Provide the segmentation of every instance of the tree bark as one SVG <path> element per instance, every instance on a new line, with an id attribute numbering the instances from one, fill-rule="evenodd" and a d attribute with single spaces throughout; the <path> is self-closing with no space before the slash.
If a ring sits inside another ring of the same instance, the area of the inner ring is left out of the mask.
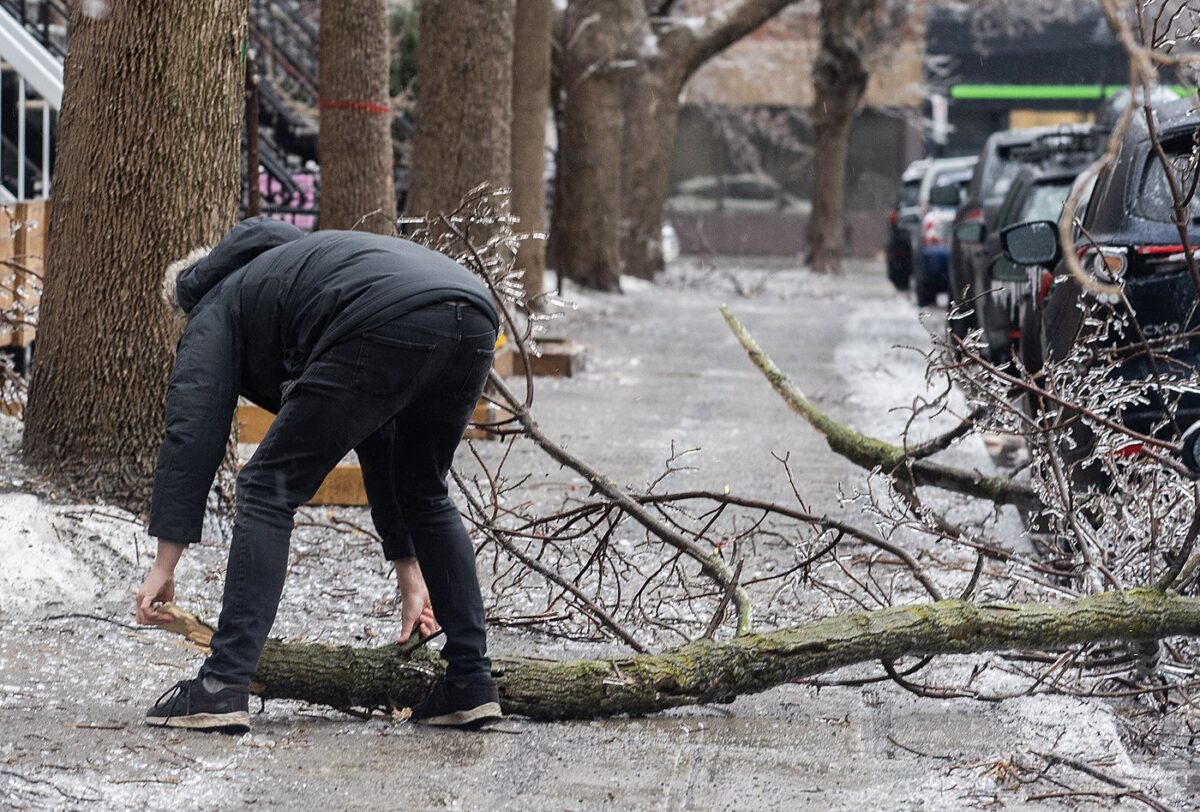
<path id="1" fill-rule="evenodd" d="M 511 159 L 512 212 L 520 221 L 518 231 L 525 233 L 543 233 L 546 229 L 545 161 L 547 115 L 550 99 L 551 50 L 554 13 L 552 0 L 517 0 L 513 57 Z M 527 239 L 521 243 L 517 256 L 516 267 L 522 270 L 527 300 L 533 303 L 542 294 L 546 257 L 545 239 Z"/>
<path id="2" fill-rule="evenodd" d="M 407 209 L 412 216 L 436 215 L 454 210 L 465 193 L 484 182 L 503 188 L 510 183 L 510 123 L 512 119 L 513 46 L 516 0 L 422 0 L 420 12 L 416 90 L 416 118 Z"/>
<path id="3" fill-rule="evenodd" d="M 813 67 L 814 100 L 812 114 L 815 137 L 813 161 L 812 207 L 807 230 L 806 261 L 815 272 L 840 272 L 845 249 L 845 200 L 846 164 L 851 126 L 868 82 L 863 42 L 855 30 L 864 16 L 871 13 L 878 0 L 823 0 L 820 4 L 821 35 L 820 46 Z"/>
<path id="4" fill-rule="evenodd" d="M 356 229 L 393 235 L 396 214 L 391 127 L 392 113 L 388 89 L 389 63 L 388 0 L 326 0 L 321 3 L 319 81 L 320 93 L 320 160 L 321 164 L 320 227 L 334 229 Z"/>
<path id="5" fill-rule="evenodd" d="M 646 17 L 641 0 L 574 0 L 568 5 L 557 50 L 561 101 L 558 128 L 559 137 L 554 221 L 554 263 L 559 274 L 587 288 L 609 291 L 620 291 L 621 189 L 621 165 L 624 71 L 635 56 L 636 38 L 630 33 L 639 30 Z"/>
<path id="6" fill-rule="evenodd" d="M 25 426 L 25 456 L 31 466 L 60 485 L 73 486 L 137 509 L 145 506 L 163 425 L 163 402 L 179 328 L 160 297 L 163 268 L 195 246 L 214 243 L 236 218 L 240 185 L 240 142 L 244 72 L 241 50 L 245 39 L 247 0 L 181 0 L 177 3 L 131 0 L 113 4 L 103 19 L 83 14 L 83 4 L 71 4 L 68 56 L 64 68 L 65 91 L 58 138 L 54 193 L 36 358 Z"/>
<path id="7" fill-rule="evenodd" d="M 575 719 L 651 713 L 679 706 L 721 702 L 859 663 L 902 658 L 1009 650 L 1056 649 L 1085 643 L 1154 640 L 1177 635 L 1200 636 L 1200 599 L 1144 589 L 1104 593 L 1056 605 L 984 605 L 954 600 L 845 614 L 799 626 L 717 642 L 701 641 L 657 654 L 568 661 L 499 656 L 492 659 L 503 711 L 544 720 Z M 411 654 L 395 644 L 371 649 L 321 644 L 287 643 L 271 640 L 261 657 L 252 689 L 265 698 L 295 699 L 340 708 L 382 708 L 412 706 L 421 698 L 443 665 L 424 649 Z M 213 632 L 178 607 L 167 607 L 178 619 L 168 627 L 204 648 Z"/>
<path id="8" fill-rule="evenodd" d="M 625 99 L 626 122 L 621 163 L 622 191 L 622 230 L 621 254 L 626 274 L 650 280 L 664 268 L 662 238 L 665 206 L 670 184 L 670 169 L 676 138 L 680 96 L 683 84 L 676 61 L 667 64 L 640 70 L 628 82 Z"/>
<path id="9" fill-rule="evenodd" d="M 605 3 L 575 0 L 568 6 L 566 22 L 556 54 L 561 93 L 556 201 L 552 214 L 552 243 L 559 272 L 585 286 L 617 291 L 621 272 L 651 279 L 662 267 L 663 210 L 668 192 L 670 163 L 674 146 L 680 94 L 688 79 L 708 60 L 764 23 L 795 0 L 745 0 L 724 5 L 695 24 L 650 19 L 648 14 L 669 7 L 632 0 Z M 620 93 L 620 114 L 612 114 L 613 100 Z"/>
<path id="10" fill-rule="evenodd" d="M 705 63 L 785 9 L 795 0 L 743 0 L 708 15 L 699 26 L 674 24 L 660 20 L 654 23 L 658 30 L 656 48 L 641 48 L 638 65 L 626 81 L 624 140 L 621 153 L 622 198 L 621 257 L 625 274 L 650 279 L 663 268 L 662 237 L 665 204 L 669 191 L 669 173 L 675 145 L 680 97 L 687 82 Z M 645 41 L 650 27 L 638 40 Z"/>

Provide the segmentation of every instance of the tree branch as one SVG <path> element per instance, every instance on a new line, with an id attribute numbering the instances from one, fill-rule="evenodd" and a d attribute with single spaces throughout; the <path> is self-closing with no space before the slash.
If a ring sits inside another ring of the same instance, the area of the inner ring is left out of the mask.
<path id="1" fill-rule="evenodd" d="M 752 629 L 753 608 L 749 597 L 733 572 L 721 558 L 719 551 L 706 549 L 703 545 L 684 536 L 654 518 L 624 489 L 552 440 L 543 432 L 525 405 L 520 403 L 502 379 L 493 371 L 489 377 L 491 384 L 524 430 L 525 435 L 557 462 L 577 472 L 598 492 L 614 503 L 633 519 L 655 536 L 697 562 L 704 573 L 729 593 L 737 611 L 737 629 L 739 634 L 747 633 Z"/>
<path id="2" fill-rule="evenodd" d="M 1056 605 L 980 605 L 954 600 L 845 614 L 804 625 L 717 642 L 700 641 L 659 654 L 606 659 L 559 661 L 519 657 L 494 657 L 493 668 L 504 711 L 539 719 L 595 718 L 624 714 L 645 714 L 681 706 L 719 702 L 859 663 L 884 659 L 1022 649 L 1052 649 L 1095 642 L 1152 640 L 1177 635 L 1200 636 L 1200 600 L 1142 588 L 1096 595 Z M 263 697 L 294 699 L 341 708 L 408 707 L 420 699 L 444 666 L 424 647 L 410 653 L 395 645 L 367 648 L 270 640 L 260 660 L 252 689 Z M 167 627 L 198 647 L 207 646 L 213 630 L 182 609 L 169 604 L 163 608 L 178 619 Z"/>
<path id="3" fill-rule="evenodd" d="M 932 486 L 1001 504 L 1010 504 L 1037 510 L 1041 503 L 1031 488 L 1002 476 L 986 476 L 917 458 L 902 448 L 856 431 L 836 421 L 816 408 L 765 353 L 742 324 L 724 305 L 721 311 L 728 325 L 754 363 L 792 410 L 802 417 L 824 436 L 831 450 L 855 464 L 869 470 L 879 468 L 889 476 L 899 476 L 916 485 Z"/>
<path id="4" fill-rule="evenodd" d="M 676 52 L 682 61 L 681 84 L 686 82 L 703 64 L 765 23 L 796 0 L 731 0 L 704 16 L 702 24 L 696 27 L 680 27 L 674 31 L 687 32 L 687 36 L 679 39 Z"/>

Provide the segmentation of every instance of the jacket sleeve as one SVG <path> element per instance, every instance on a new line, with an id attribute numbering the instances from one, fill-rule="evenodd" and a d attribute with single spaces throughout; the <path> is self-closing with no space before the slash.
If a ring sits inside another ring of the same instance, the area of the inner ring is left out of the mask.
<path id="1" fill-rule="evenodd" d="M 208 493 L 224 456 L 240 388 L 241 370 L 241 344 L 240 331 L 228 307 L 215 301 L 193 312 L 180 342 L 167 394 L 165 435 L 160 448 L 154 477 L 148 533 L 174 543 L 189 544 L 200 540 Z"/>

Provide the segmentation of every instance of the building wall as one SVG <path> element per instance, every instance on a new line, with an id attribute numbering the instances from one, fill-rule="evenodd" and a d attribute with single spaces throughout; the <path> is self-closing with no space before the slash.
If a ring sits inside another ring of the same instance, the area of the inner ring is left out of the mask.
<path id="1" fill-rule="evenodd" d="M 806 107 L 812 104 L 811 67 L 819 42 L 817 3 L 807 0 L 790 6 L 755 32 L 732 46 L 701 69 L 685 90 L 686 102 L 708 104 Z M 907 22 L 879 53 L 865 99 L 867 107 L 919 107 L 923 97 L 921 85 L 923 74 L 925 0 L 912 0 Z M 685 0 L 676 4 L 680 15 L 703 15 L 718 6 L 725 0 Z"/>
<path id="2" fill-rule="evenodd" d="M 811 67 L 820 40 L 816 3 L 810 0 L 794 5 L 703 67 L 686 87 L 672 171 L 672 195 L 668 203 L 668 217 L 675 225 L 685 251 L 725 253 L 792 254 L 803 251 L 803 236 L 810 208 L 812 165 L 812 134 L 807 113 L 812 104 Z M 876 54 L 862 112 L 853 127 L 847 173 L 847 226 L 852 254 L 871 255 L 881 248 L 886 215 L 896 196 L 899 176 L 907 164 L 920 155 L 925 0 L 915 0 L 909 22 Z M 683 0 L 675 5 L 680 16 L 706 14 L 725 0 Z M 750 186 L 750 196 L 738 194 Z"/>
<path id="3" fill-rule="evenodd" d="M 927 50 L 932 64 L 939 66 L 926 79 L 931 92 L 946 96 L 950 129 L 945 144 L 930 143 L 929 150 L 935 154 L 970 154 L 976 152 L 990 133 L 1011 128 L 1089 120 L 1107 99 L 1128 81 L 1127 59 L 1096 6 L 1062 3 L 1058 14 L 1048 13 L 1039 19 L 1010 20 L 1007 26 L 982 26 L 978 14 L 962 3 L 939 3 L 929 14 Z"/>

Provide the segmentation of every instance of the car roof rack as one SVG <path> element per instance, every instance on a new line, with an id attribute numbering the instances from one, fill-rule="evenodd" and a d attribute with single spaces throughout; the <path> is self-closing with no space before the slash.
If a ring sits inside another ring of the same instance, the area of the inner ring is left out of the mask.
<path id="1" fill-rule="evenodd" d="M 1032 141 L 1013 145 L 1006 150 L 1010 159 L 1023 163 L 1036 164 L 1048 167 L 1064 167 L 1082 163 L 1089 163 L 1100 154 L 1103 142 L 1096 131 L 1081 132 L 1064 130 L 1039 134 Z"/>

